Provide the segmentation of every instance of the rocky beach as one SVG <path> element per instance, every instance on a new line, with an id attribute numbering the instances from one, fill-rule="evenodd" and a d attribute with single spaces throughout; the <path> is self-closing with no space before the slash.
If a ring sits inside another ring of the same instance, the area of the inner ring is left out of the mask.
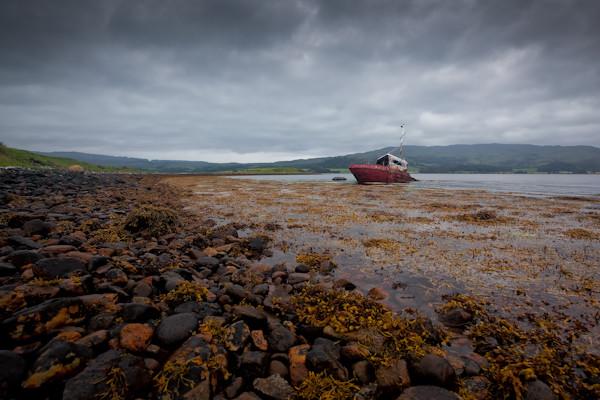
<path id="1" fill-rule="evenodd" d="M 407 187 L 362 187 L 357 185 L 260 183 L 220 177 L 101 174 L 4 169 L 0 173 L 0 397 L 8 399 L 267 399 L 596 399 L 600 397 L 599 307 L 600 199 L 570 196 L 537 198 L 481 192 L 417 191 Z"/>

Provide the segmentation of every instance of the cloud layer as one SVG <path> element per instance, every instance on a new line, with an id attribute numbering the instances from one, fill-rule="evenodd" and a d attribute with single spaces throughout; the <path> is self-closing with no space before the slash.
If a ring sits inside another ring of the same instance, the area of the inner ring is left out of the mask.
<path id="1" fill-rule="evenodd" d="M 266 161 L 346 154 L 398 144 L 400 124 L 408 127 L 407 144 L 440 145 L 463 143 L 517 143 L 600 146 L 600 2 L 593 0 L 411 0 L 329 1 L 189 0 L 36 0 L 32 1 L 4 0 L 0 2 L 0 138 L 7 146 L 42 151 L 74 150 L 92 153 L 162 159 Z"/>

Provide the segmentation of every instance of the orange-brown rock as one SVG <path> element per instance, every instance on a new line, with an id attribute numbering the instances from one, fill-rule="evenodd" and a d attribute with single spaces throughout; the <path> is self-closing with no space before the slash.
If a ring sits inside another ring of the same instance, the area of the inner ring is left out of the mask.
<path id="1" fill-rule="evenodd" d="M 265 351 L 268 349 L 268 343 L 264 337 L 263 331 L 261 330 L 252 330 L 251 333 L 251 337 L 254 345 L 259 349 Z"/>
<path id="2" fill-rule="evenodd" d="M 306 366 L 306 356 L 311 346 L 307 344 L 300 345 L 291 347 L 288 351 L 289 362 L 290 366 L 289 368 L 290 380 L 293 386 L 298 386 L 308 378 L 308 369 Z"/>
<path id="3" fill-rule="evenodd" d="M 119 340 L 120 346 L 125 349 L 135 352 L 143 351 L 147 348 L 151 341 L 154 333 L 154 330 L 148 325 L 137 323 L 133 323 L 124 326 L 120 333 Z"/>

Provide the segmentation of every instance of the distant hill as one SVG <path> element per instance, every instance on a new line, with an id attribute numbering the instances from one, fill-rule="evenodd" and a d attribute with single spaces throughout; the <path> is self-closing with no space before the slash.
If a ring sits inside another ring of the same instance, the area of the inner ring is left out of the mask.
<path id="1" fill-rule="evenodd" d="M 9 148 L 0 143 L 0 167 L 17 167 L 37 169 L 44 169 L 42 168 L 53 169 L 66 170 L 71 166 L 78 165 L 84 168 L 84 170 L 98 172 L 111 172 L 124 171 L 128 172 L 133 170 L 125 168 L 119 168 L 111 166 L 106 166 L 96 165 L 71 158 L 61 157 L 56 157 L 34 153 L 24 150 Z"/>
<path id="2" fill-rule="evenodd" d="M 472 145 L 429 146 L 404 146 L 403 155 L 409 163 L 410 172 L 433 173 L 600 173 L 600 148 L 589 146 L 548 146 L 509 144 L 476 144 Z M 149 160 L 137 158 L 117 157 L 71 152 L 37 153 L 44 155 L 66 157 L 90 163 L 108 166 L 133 168 L 140 171 L 157 172 L 167 172 L 208 173 L 259 168 L 296 168 L 314 172 L 328 172 L 348 169 L 348 165 L 360 163 L 374 163 L 379 156 L 394 149 L 390 147 L 366 152 L 333 157 L 327 157 L 268 163 L 211 163 L 199 161 Z"/>

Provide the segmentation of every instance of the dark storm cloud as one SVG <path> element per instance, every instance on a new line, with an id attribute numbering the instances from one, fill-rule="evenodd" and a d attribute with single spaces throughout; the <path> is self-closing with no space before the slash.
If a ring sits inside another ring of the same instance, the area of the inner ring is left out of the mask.
<path id="1" fill-rule="evenodd" d="M 69 150 L 159 158 L 215 159 L 217 154 L 248 154 L 247 158 L 289 158 L 341 154 L 395 144 L 400 123 L 408 124 L 410 144 L 483 143 L 487 142 L 600 145 L 599 93 L 600 2 L 557 0 L 488 0 L 336 1 L 132 0 L 74 0 L 34 1 L 0 0 L 0 139 L 10 146 L 35 150 Z"/>

